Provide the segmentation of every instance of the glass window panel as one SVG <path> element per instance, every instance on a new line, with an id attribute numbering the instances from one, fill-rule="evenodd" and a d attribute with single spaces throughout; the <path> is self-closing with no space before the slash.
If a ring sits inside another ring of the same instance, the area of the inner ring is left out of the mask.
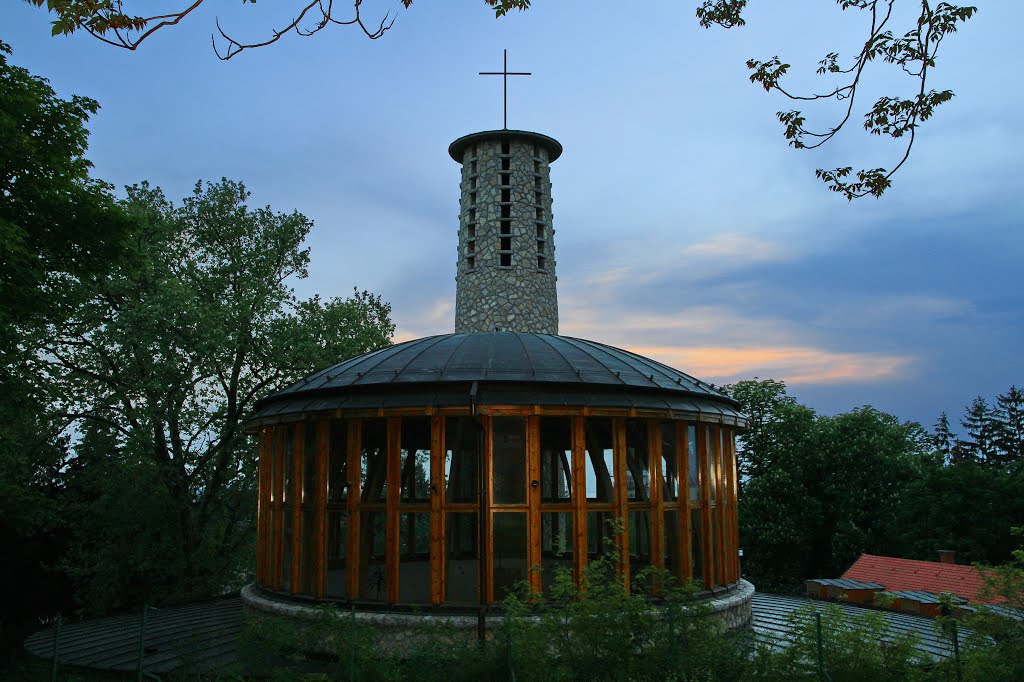
<path id="1" fill-rule="evenodd" d="M 476 503 L 479 480 L 479 460 L 480 428 L 474 419 L 467 417 L 447 417 L 445 421 L 445 469 L 446 501 L 450 503 Z"/>
<path id="2" fill-rule="evenodd" d="M 479 575 L 478 515 L 474 513 L 447 513 L 445 525 L 445 602 L 457 604 L 475 604 L 480 602 L 478 591 Z"/>
<path id="3" fill-rule="evenodd" d="M 614 553 L 616 548 L 617 536 L 615 532 L 615 512 L 607 511 L 587 512 L 587 531 L 588 561 L 593 561 L 608 553 Z"/>
<path id="4" fill-rule="evenodd" d="M 682 578 L 680 557 L 681 559 L 680 514 L 678 509 L 664 511 L 663 532 L 664 565 L 666 570 L 677 578 Z"/>
<path id="5" fill-rule="evenodd" d="M 550 589 L 554 582 L 555 576 L 560 572 L 573 572 L 573 514 L 569 512 L 542 512 L 540 516 L 541 526 L 541 566 L 542 588 L 545 593 L 550 593 Z"/>
<path id="6" fill-rule="evenodd" d="M 615 473 L 613 451 L 612 422 L 611 418 L 588 418 L 585 423 L 586 467 L 586 491 L 588 502 L 614 502 Z"/>
<path id="7" fill-rule="evenodd" d="M 699 466 L 699 461 L 697 457 L 696 436 L 696 429 L 694 425 L 688 425 L 688 455 L 689 477 L 690 488 L 689 499 L 691 503 L 696 502 L 700 500 L 699 476 L 698 472 Z"/>
<path id="8" fill-rule="evenodd" d="M 644 420 L 627 420 L 625 425 L 626 445 L 626 482 L 628 499 L 632 501 L 649 501 L 650 471 L 647 424 Z"/>
<path id="9" fill-rule="evenodd" d="M 347 422 L 343 420 L 334 420 L 331 425 L 329 449 L 327 502 L 332 503 L 344 502 L 347 498 L 348 486 L 347 463 L 347 454 L 348 437 Z"/>
<path id="10" fill-rule="evenodd" d="M 361 500 L 384 502 L 386 498 L 386 480 L 387 424 L 386 419 L 362 419 L 361 456 Z"/>
<path id="11" fill-rule="evenodd" d="M 572 454 L 571 419 L 562 417 L 542 417 L 540 421 L 540 451 L 541 499 L 545 502 L 571 501 Z"/>
<path id="12" fill-rule="evenodd" d="M 401 426 L 400 479 L 400 500 L 404 502 L 429 502 L 430 495 L 431 422 L 429 417 L 403 418 Z"/>
<path id="13" fill-rule="evenodd" d="M 628 531 L 630 579 L 633 586 L 642 591 L 650 589 L 651 585 L 649 579 L 641 584 L 637 579 L 638 575 L 652 564 L 651 547 L 651 526 L 650 511 L 629 511 L 628 516 L 629 521 Z"/>
<path id="14" fill-rule="evenodd" d="M 709 426 L 705 426 L 706 432 L 704 443 L 705 447 L 706 470 L 706 474 L 708 478 L 708 488 L 710 501 L 713 505 L 717 500 L 718 478 L 715 463 L 715 450 L 713 436 L 713 429 Z"/>
<path id="15" fill-rule="evenodd" d="M 527 528 L 525 512 L 494 512 L 493 517 L 493 587 L 495 600 L 501 601 L 520 581 L 527 579 Z"/>
<path id="16" fill-rule="evenodd" d="M 430 513 L 401 513 L 399 519 L 399 601 L 407 603 L 429 604 L 431 600 L 430 531 Z"/>
<path id="17" fill-rule="evenodd" d="M 493 421 L 493 459 L 492 463 L 493 473 L 493 496 L 495 504 L 511 504 L 524 503 L 526 498 L 526 483 L 525 418 L 519 417 L 495 417 Z"/>
<path id="18" fill-rule="evenodd" d="M 316 582 L 316 559 L 318 542 L 316 537 L 315 510 L 304 508 L 301 513 L 300 559 L 299 576 L 296 592 L 310 595 L 315 594 Z"/>
<path id="19" fill-rule="evenodd" d="M 302 475 L 302 506 L 316 506 L 318 493 L 317 476 L 319 435 L 319 423 L 314 421 L 304 424 L 304 433 Z"/>
<path id="20" fill-rule="evenodd" d="M 369 601 L 386 601 L 388 592 L 386 565 L 386 535 L 385 512 L 362 512 L 360 521 L 359 574 L 359 598 Z"/>
<path id="21" fill-rule="evenodd" d="M 348 513 L 339 511 L 329 511 L 326 517 L 328 534 L 327 539 L 326 569 L 327 575 L 326 593 L 328 597 L 347 598 L 347 569 Z"/>
<path id="22" fill-rule="evenodd" d="M 661 427 L 661 453 L 662 461 L 663 501 L 667 503 L 677 501 L 679 489 L 678 484 L 679 480 L 678 463 L 676 455 L 677 440 L 676 435 L 676 426 L 674 422 L 662 422 Z"/>
<path id="23" fill-rule="evenodd" d="M 698 507 L 690 510 L 691 536 L 691 556 L 692 578 L 697 581 L 702 581 L 703 577 L 703 541 L 701 511 Z"/>

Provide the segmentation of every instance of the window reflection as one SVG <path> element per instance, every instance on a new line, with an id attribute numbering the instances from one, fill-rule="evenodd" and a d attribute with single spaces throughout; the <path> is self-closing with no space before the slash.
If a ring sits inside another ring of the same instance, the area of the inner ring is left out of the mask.
<path id="1" fill-rule="evenodd" d="M 364 419 L 362 423 L 360 488 L 362 501 L 386 501 L 386 476 L 387 428 L 385 419 Z"/>
<path id="2" fill-rule="evenodd" d="M 493 501 L 497 504 L 511 504 L 524 503 L 526 495 L 526 466 L 525 419 L 521 417 L 495 417 L 492 422 L 493 439 L 492 448 L 493 455 L 492 468 Z"/>
<path id="3" fill-rule="evenodd" d="M 640 420 L 627 420 L 625 425 L 626 447 L 626 474 L 627 496 L 630 501 L 648 501 L 650 497 L 649 489 L 650 479 L 647 422 Z"/>
<path id="4" fill-rule="evenodd" d="M 572 452 L 571 419 L 562 417 L 545 417 L 540 419 L 540 450 L 541 498 L 543 502 L 551 502 L 570 501 L 572 489 Z"/>
<path id="5" fill-rule="evenodd" d="M 586 493 L 589 502 L 614 502 L 615 469 L 614 465 L 612 420 L 608 418 L 587 418 L 585 426 Z"/>
<path id="6" fill-rule="evenodd" d="M 480 429 L 476 421 L 469 417 L 450 417 L 445 419 L 445 456 L 444 471 L 446 491 L 446 501 L 450 503 L 476 503 L 479 480 L 479 455 Z"/>
<path id="7" fill-rule="evenodd" d="M 431 426 L 429 417 L 403 418 L 401 426 L 400 475 L 400 501 L 405 502 L 429 502 L 430 489 Z"/>

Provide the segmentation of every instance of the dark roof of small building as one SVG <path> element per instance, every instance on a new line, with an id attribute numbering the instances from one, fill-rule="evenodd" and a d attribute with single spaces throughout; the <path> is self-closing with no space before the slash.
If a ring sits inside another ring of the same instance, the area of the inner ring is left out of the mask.
<path id="1" fill-rule="evenodd" d="M 822 578 L 818 579 L 811 579 L 805 582 L 814 583 L 823 586 L 831 586 L 849 590 L 867 590 L 871 589 L 880 590 L 884 589 L 883 585 L 877 583 L 865 582 L 849 579 L 839 578 L 841 579 L 829 579 Z"/>
<path id="2" fill-rule="evenodd" d="M 972 566 L 862 554 L 842 576 L 843 578 L 880 583 L 890 592 L 923 592 L 938 594 L 946 592 L 975 602 L 984 585 L 983 575 L 978 569 Z"/>
<path id="3" fill-rule="evenodd" d="M 466 404 L 472 384 L 477 386 L 472 400 L 478 404 L 537 404 L 672 410 L 710 415 L 729 423 L 745 425 L 738 403 L 711 385 L 654 360 L 601 343 L 565 336 L 517 332 L 479 332 L 433 336 L 409 341 L 355 357 L 314 373 L 259 402 L 249 421 L 289 413 L 337 409 L 362 409 L 386 407 Z"/>

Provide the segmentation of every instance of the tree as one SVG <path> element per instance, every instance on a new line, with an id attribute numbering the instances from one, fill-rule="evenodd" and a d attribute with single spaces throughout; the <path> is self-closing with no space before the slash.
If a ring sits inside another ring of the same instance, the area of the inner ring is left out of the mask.
<path id="1" fill-rule="evenodd" d="M 833 191 L 841 194 L 849 200 L 870 195 L 877 197 L 890 187 L 892 176 L 907 162 L 919 126 L 934 114 L 936 108 L 954 97 L 953 91 L 929 89 L 929 76 L 935 67 L 941 42 L 977 13 L 977 7 L 938 2 L 933 9 L 930 0 L 919 0 L 920 13 L 900 37 L 889 28 L 897 0 L 835 0 L 841 10 L 862 10 L 870 16 L 867 39 L 851 59 L 841 60 L 839 52 L 830 52 L 818 63 L 817 74 L 829 80 L 823 91 L 807 93 L 792 92 L 780 82 L 792 66 L 776 56 L 763 60 L 749 59 L 746 64 L 751 71 L 750 80 L 795 102 L 842 102 L 839 121 L 818 129 L 807 128 L 805 114 L 800 110 L 780 111 L 777 115 L 790 146 L 796 149 L 816 149 L 839 134 L 853 116 L 865 68 L 870 63 L 880 60 L 898 68 L 911 79 L 907 96 L 881 96 L 864 115 L 863 126 L 870 134 L 889 137 L 904 143 L 903 154 L 890 171 L 882 167 L 853 171 L 852 167 L 816 170 L 816 175 Z M 745 25 L 743 14 L 749 0 L 705 0 L 697 12 L 700 23 L 705 29 L 715 25 L 730 29 Z"/>
<path id="2" fill-rule="evenodd" d="M 983 397 L 977 396 L 965 412 L 961 424 L 965 430 L 965 439 L 959 441 L 960 461 L 971 461 L 995 464 L 997 460 L 995 449 L 995 431 L 994 412 L 987 402 Z"/>
<path id="3" fill-rule="evenodd" d="M 942 412 L 934 428 L 934 432 L 931 439 L 931 443 L 935 451 L 941 455 L 943 463 L 951 463 L 956 455 L 957 442 L 958 442 L 956 434 L 951 430 L 947 414 Z"/>
<path id="4" fill-rule="evenodd" d="M 56 15 L 52 30 L 53 35 L 66 35 L 82 29 L 103 43 L 134 51 L 148 38 L 161 29 L 176 25 L 198 10 L 207 0 L 180 0 L 178 9 L 143 15 L 131 14 L 131 7 L 145 4 L 128 1 L 129 9 L 124 8 L 125 0 L 64 0 L 60 3 L 49 0 L 24 0 L 40 7 L 44 5 Z M 213 41 L 214 50 L 220 59 L 227 60 L 248 49 L 268 46 L 288 35 L 310 36 L 332 25 L 357 27 L 368 39 L 374 40 L 383 36 L 393 25 L 395 18 L 388 11 L 377 25 L 365 22 L 361 12 L 362 0 L 352 0 L 350 14 L 343 18 L 336 14 L 333 1 L 313 0 L 300 0 L 296 13 L 291 20 L 273 30 L 266 40 L 254 42 L 242 42 L 233 38 L 221 28 L 219 20 L 214 23 L 222 46 L 218 47 L 216 35 Z M 483 0 L 500 18 L 512 9 L 528 9 L 531 0 Z M 413 0 L 400 0 L 405 8 L 411 7 Z M 255 4 L 255 0 L 241 0 L 243 4 Z M 145 12 L 154 12 L 146 7 Z"/>
<path id="5" fill-rule="evenodd" d="M 116 599 L 163 599 L 216 593 L 232 583 L 247 567 L 245 557 L 252 544 L 256 450 L 241 425 L 257 398 L 309 372 L 349 356 L 387 345 L 392 329 L 389 306 L 371 294 L 357 291 L 350 299 L 297 301 L 289 281 L 306 276 L 308 252 L 300 247 L 312 223 L 302 215 L 248 207 L 249 194 L 241 183 L 226 181 L 198 186 L 177 208 L 158 190 L 145 184 L 129 187 L 125 208 L 140 225 L 129 259 L 107 276 L 82 280 L 76 294 L 80 304 L 67 319 L 50 324 L 31 340 L 31 371 L 71 430 L 83 436 L 75 446 L 66 484 L 81 526 L 67 566 L 83 587 L 87 603 L 98 612 L 117 604 Z M 136 582 L 132 590 L 123 588 L 128 575 Z"/>
<path id="6" fill-rule="evenodd" d="M 1024 462 L 1024 392 L 1012 385 L 1006 393 L 997 396 L 996 406 L 993 414 L 994 428 L 994 443 L 1000 465 L 1009 465 Z"/>

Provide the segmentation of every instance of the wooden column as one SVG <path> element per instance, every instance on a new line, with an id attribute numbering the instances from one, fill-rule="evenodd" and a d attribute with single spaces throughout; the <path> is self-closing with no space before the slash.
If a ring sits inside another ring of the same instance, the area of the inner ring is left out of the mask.
<path id="1" fill-rule="evenodd" d="M 314 482 L 317 490 L 315 511 L 314 516 L 317 547 L 316 553 L 315 594 L 317 598 L 323 598 L 326 594 L 326 563 L 328 520 L 326 514 L 326 503 L 329 474 L 328 470 L 331 424 L 330 420 L 321 420 L 318 424 L 318 432 L 317 470 Z"/>
<path id="2" fill-rule="evenodd" d="M 714 579 L 711 540 L 710 473 L 707 464 L 707 425 L 698 421 L 695 428 L 696 436 L 696 456 L 698 460 L 699 483 L 701 494 L 701 531 L 703 556 L 702 575 L 706 587 L 713 587 Z"/>
<path id="3" fill-rule="evenodd" d="M 661 451 L 662 447 L 661 428 L 661 422 L 655 419 L 647 419 L 649 469 L 650 475 L 650 524 L 652 565 L 660 569 L 665 568 L 663 542 L 664 502 L 663 497 L 664 487 Z"/>
<path id="4" fill-rule="evenodd" d="M 430 535 L 431 603 L 436 606 L 442 603 L 444 592 L 444 541 L 445 535 L 443 510 L 445 502 L 445 493 L 444 466 L 446 453 L 444 436 L 445 423 L 443 417 L 433 416 L 431 420 L 431 436 Z"/>
<path id="5" fill-rule="evenodd" d="M 479 588 L 484 602 L 489 604 L 494 602 L 493 587 L 493 526 L 490 505 L 492 498 L 491 486 L 493 454 L 492 439 L 492 417 L 482 415 L 479 419 L 483 433 L 484 445 L 481 466 L 482 484 L 480 494 L 481 500 L 479 526 L 481 540 L 479 544 L 480 560 L 482 568 Z"/>
<path id="6" fill-rule="evenodd" d="M 573 498 L 574 566 L 576 584 L 578 588 L 582 587 L 588 558 L 587 549 L 586 496 L 585 427 L 584 416 L 573 416 L 572 421 L 572 440 Z"/>
<path id="7" fill-rule="evenodd" d="M 275 528 L 273 553 L 274 559 L 274 566 L 272 583 L 274 591 L 280 591 L 282 583 L 283 537 L 283 503 L 284 479 L 283 464 L 284 442 L 286 427 L 279 425 L 274 428 L 274 433 L 272 437 L 273 445 L 274 468 L 275 472 L 274 479 L 274 528 Z"/>
<path id="8" fill-rule="evenodd" d="M 534 593 L 542 592 L 541 556 L 540 501 L 541 497 L 540 476 L 540 428 L 538 415 L 526 416 L 526 444 L 527 502 L 527 556 L 528 580 Z"/>
<path id="9" fill-rule="evenodd" d="M 620 567 L 625 587 L 628 592 L 631 579 L 629 565 L 628 493 L 626 486 L 626 474 L 627 470 L 625 440 L 625 419 L 616 416 L 613 420 L 613 457 L 615 472 L 615 489 L 617 514 L 620 522 L 621 532 L 618 538 Z"/>
<path id="10" fill-rule="evenodd" d="M 347 452 L 346 457 L 348 528 L 346 566 L 347 588 L 350 601 L 359 597 L 359 571 L 360 549 L 359 545 L 361 480 L 361 419 L 351 417 L 347 422 Z"/>
<path id="11" fill-rule="evenodd" d="M 692 567 L 692 556 L 689 496 L 690 489 L 689 470 L 689 426 L 687 422 L 676 422 L 676 437 L 680 485 L 679 496 L 680 547 L 682 555 L 681 570 L 683 580 L 689 580 L 693 578 Z"/>
<path id="12" fill-rule="evenodd" d="M 293 462 L 292 501 L 292 558 L 291 593 L 299 593 L 300 573 L 300 560 L 302 548 L 302 534 L 301 530 L 302 504 L 304 439 L 305 423 L 301 422 L 295 425 L 292 458 Z"/>
<path id="13" fill-rule="evenodd" d="M 259 431 L 258 456 L 258 498 L 257 521 L 256 572 L 256 584 L 264 585 L 266 579 L 264 562 L 267 552 L 265 545 L 266 537 L 266 522 L 269 488 L 267 484 L 268 472 L 269 444 L 270 440 L 268 428 L 264 427 Z"/>
<path id="14" fill-rule="evenodd" d="M 386 512 L 385 518 L 386 528 L 386 555 L 385 578 L 387 586 L 387 603 L 398 602 L 399 542 L 399 514 L 398 509 L 400 493 L 400 455 L 401 417 L 388 417 L 387 422 L 387 439 Z"/>

